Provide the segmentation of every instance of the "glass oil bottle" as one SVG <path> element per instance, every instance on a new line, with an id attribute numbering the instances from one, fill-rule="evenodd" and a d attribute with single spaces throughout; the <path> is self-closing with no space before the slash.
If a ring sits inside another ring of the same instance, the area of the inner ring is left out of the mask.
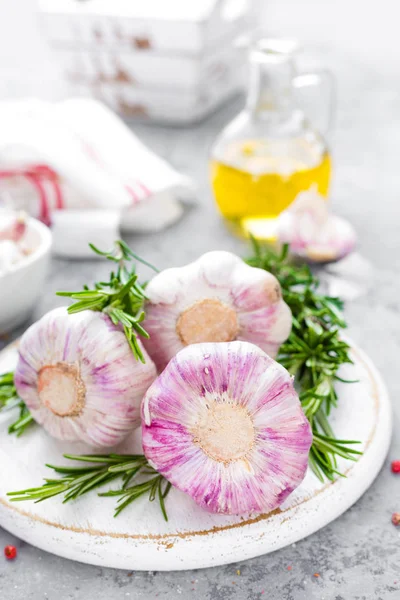
<path id="1" fill-rule="evenodd" d="M 251 46 L 250 53 L 250 85 L 245 109 L 224 129 L 214 144 L 211 154 L 211 180 L 216 202 L 221 213 L 235 231 L 247 237 L 251 235 L 260 240 L 272 241 L 276 239 L 277 218 L 295 199 L 299 193 L 315 186 L 321 195 L 327 196 L 331 172 L 331 160 L 324 137 L 313 127 L 296 102 L 296 89 L 310 86 L 321 87 L 329 73 L 297 75 L 294 60 L 296 44 L 289 40 L 275 40 L 261 39 Z"/>

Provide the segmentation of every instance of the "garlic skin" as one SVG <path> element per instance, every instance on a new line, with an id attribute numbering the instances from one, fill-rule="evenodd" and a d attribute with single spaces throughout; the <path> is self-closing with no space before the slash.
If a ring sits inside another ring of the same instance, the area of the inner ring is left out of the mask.
<path id="1" fill-rule="evenodd" d="M 320 195 L 316 189 L 312 188 L 299 194 L 296 199 L 280 216 L 278 220 L 278 240 L 282 243 L 289 243 L 291 253 L 314 262 L 324 263 L 340 260 L 354 250 L 357 239 L 355 231 L 351 224 L 343 218 L 333 215 L 329 210 L 326 198 Z"/>
<path id="2" fill-rule="evenodd" d="M 306 472 L 312 437 L 310 425 L 302 409 L 289 372 L 252 343 L 234 341 L 229 343 L 208 343 L 191 345 L 180 351 L 147 391 L 142 404 L 142 438 L 144 452 L 151 465 L 176 487 L 191 496 L 198 505 L 210 512 L 225 514 L 241 514 L 275 510 L 302 481 Z"/>
<path id="3" fill-rule="evenodd" d="M 146 293 L 149 299 L 146 305 L 146 329 L 150 335 L 150 339 L 142 341 L 160 372 L 177 353 L 188 344 L 207 342 L 228 342 L 236 339 L 248 341 L 257 345 L 271 356 L 276 356 L 280 346 L 289 337 L 292 322 L 291 311 L 283 300 L 279 282 L 273 275 L 263 270 L 248 266 L 236 255 L 223 251 L 214 251 L 205 254 L 194 262 L 179 268 L 170 268 L 156 275 L 147 286 Z"/>
<path id="4" fill-rule="evenodd" d="M 155 366 L 144 350 L 145 365 L 136 360 L 121 329 L 113 324 L 107 315 L 99 312 L 87 311 L 69 315 L 65 307 L 51 311 L 26 331 L 19 344 L 19 358 L 14 377 L 16 389 L 28 407 L 33 417 L 52 436 L 67 441 L 82 441 L 93 447 L 111 447 L 123 440 L 140 422 L 140 405 L 145 392 L 157 375 Z"/>

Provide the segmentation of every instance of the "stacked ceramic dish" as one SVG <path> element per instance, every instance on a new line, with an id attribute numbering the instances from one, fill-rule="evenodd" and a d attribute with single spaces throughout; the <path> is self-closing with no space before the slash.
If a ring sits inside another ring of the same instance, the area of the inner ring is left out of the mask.
<path id="1" fill-rule="evenodd" d="M 74 94 L 95 97 L 102 100 L 125 117 L 184 123 L 201 119 L 239 90 L 242 81 L 243 57 L 233 44 L 234 40 L 247 24 L 250 0 L 207 0 L 201 3 L 155 0 L 143 3 L 136 0 L 116 0 L 109 2 L 102 0 L 59 0 L 56 4 L 50 0 L 41 0 L 41 7 L 46 34 L 68 79 Z"/>

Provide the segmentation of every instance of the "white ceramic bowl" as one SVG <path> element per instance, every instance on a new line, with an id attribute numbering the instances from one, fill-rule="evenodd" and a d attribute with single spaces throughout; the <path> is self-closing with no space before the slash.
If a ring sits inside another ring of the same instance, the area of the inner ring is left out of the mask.
<path id="1" fill-rule="evenodd" d="M 30 217 L 27 221 L 27 228 L 24 239 L 29 247 L 35 248 L 32 253 L 4 274 L 0 274 L 0 334 L 9 331 L 27 319 L 42 291 L 48 269 L 52 239 L 52 235 L 50 231 L 45 225 Z"/>

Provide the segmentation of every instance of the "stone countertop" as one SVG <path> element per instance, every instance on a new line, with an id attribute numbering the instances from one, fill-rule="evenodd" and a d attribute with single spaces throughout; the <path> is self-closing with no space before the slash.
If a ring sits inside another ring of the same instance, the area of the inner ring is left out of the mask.
<path id="1" fill-rule="evenodd" d="M 396 434 L 399 425 L 400 407 L 397 399 L 399 391 L 400 326 L 399 297 L 400 240 L 398 232 L 400 221 L 400 93 L 395 81 L 375 68 L 347 60 L 333 60 L 339 83 L 339 112 L 332 144 L 335 163 L 333 195 L 334 210 L 353 221 L 359 234 L 361 254 L 374 266 L 373 282 L 368 293 L 349 303 L 346 309 L 350 335 L 369 354 L 383 374 L 393 400 L 395 433 L 389 458 L 375 482 L 359 501 L 340 518 L 309 538 L 269 555 L 232 565 L 197 571 L 167 573 L 159 572 L 129 572 L 89 566 L 58 558 L 15 539 L 5 531 L 0 530 L 0 549 L 9 543 L 17 545 L 19 553 L 17 561 L 7 562 L 0 557 L 0 597 L 11 600 L 146 599 L 257 600 L 393 600 L 400 598 L 400 533 L 391 523 L 391 512 L 400 511 L 400 479 L 392 475 L 389 467 L 390 459 L 400 458 L 400 444 Z M 138 253 L 162 268 L 186 263 L 209 249 L 228 249 L 244 254 L 244 243 L 229 236 L 216 213 L 207 182 L 207 155 L 214 136 L 237 110 L 238 104 L 221 110 L 204 123 L 187 129 L 136 126 L 135 130 L 149 146 L 200 183 L 200 205 L 188 211 L 183 220 L 160 234 L 133 237 L 128 240 Z M 34 320 L 62 302 L 54 294 L 56 290 L 80 288 L 83 283 L 99 278 L 106 270 L 104 263 L 91 261 L 79 262 L 54 259 L 47 286 L 32 318 Z M 13 339 L 22 333 L 22 329 L 13 333 Z"/>

